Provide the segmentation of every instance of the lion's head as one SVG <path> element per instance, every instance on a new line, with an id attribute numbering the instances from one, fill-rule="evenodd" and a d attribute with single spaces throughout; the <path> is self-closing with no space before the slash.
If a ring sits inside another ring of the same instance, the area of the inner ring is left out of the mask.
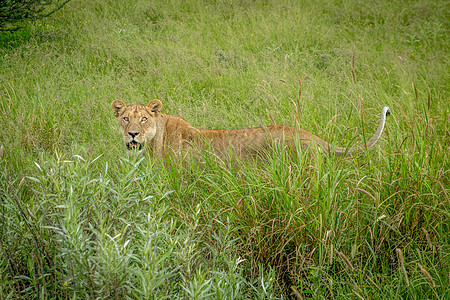
<path id="1" fill-rule="evenodd" d="M 160 111 L 162 104 L 160 100 L 154 99 L 147 106 L 141 105 L 132 105 L 128 106 L 123 102 L 119 100 L 112 101 L 111 107 L 118 121 L 120 130 L 122 133 L 126 146 L 128 150 L 142 150 L 145 143 L 150 141 L 155 137 L 157 129 L 156 119 Z"/>

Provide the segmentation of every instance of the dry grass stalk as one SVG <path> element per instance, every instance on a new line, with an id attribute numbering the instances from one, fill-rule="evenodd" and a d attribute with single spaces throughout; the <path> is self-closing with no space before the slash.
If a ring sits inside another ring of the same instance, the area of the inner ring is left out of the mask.
<path id="1" fill-rule="evenodd" d="M 373 281 L 373 280 L 370 276 L 366 274 L 366 278 L 374 285 L 379 289 L 381 288 Z"/>
<path id="2" fill-rule="evenodd" d="M 3 156 L 4 151 L 4 147 L 2 144 L 0 147 L 0 160 Z"/>
<path id="3" fill-rule="evenodd" d="M 400 265 L 400 268 L 402 272 L 404 275 L 407 286 L 409 286 L 409 282 L 408 275 L 406 271 L 404 261 L 404 257 L 401 249 L 399 248 L 397 248 L 396 251 Z"/>
<path id="4" fill-rule="evenodd" d="M 266 111 L 268 115 L 271 120 L 273 125 L 276 125 L 276 123 L 272 115 L 268 109 L 266 109 Z"/>
<path id="5" fill-rule="evenodd" d="M 329 264 L 332 265 L 333 261 L 333 253 L 334 247 L 333 243 L 331 243 L 330 248 Z"/>
<path id="6" fill-rule="evenodd" d="M 364 297 L 363 297 L 354 290 L 352 290 L 355 295 L 359 298 L 363 300 L 364 300 Z"/>
<path id="7" fill-rule="evenodd" d="M 352 59 L 351 70 L 353 81 L 353 83 L 356 83 L 355 65 L 355 51 L 356 51 L 354 47 L 353 52 Z"/>
<path id="8" fill-rule="evenodd" d="M 427 106 L 428 110 L 430 110 L 432 106 L 432 98 L 430 89 L 428 89 L 427 102 Z"/>
<path id="9" fill-rule="evenodd" d="M 361 188 L 354 188 L 354 189 L 363 193 L 369 196 L 374 202 L 375 204 L 376 202 L 377 201 L 375 197 L 366 190 L 365 190 Z"/>
<path id="10" fill-rule="evenodd" d="M 357 100 L 359 111 L 361 115 L 362 125 L 362 129 L 363 135 L 365 138 L 365 122 L 364 117 L 363 104 L 363 100 L 359 95 Z M 364 141 L 365 143 L 365 139 L 364 137 Z"/>
<path id="11" fill-rule="evenodd" d="M 301 91 L 301 80 L 299 76 L 296 77 L 298 77 L 299 87 L 299 91 L 298 96 L 294 105 L 296 106 L 295 117 L 295 124 L 297 125 L 299 121 L 299 117 L 302 113 L 300 105 Z"/>
<path id="12" fill-rule="evenodd" d="M 293 292 L 298 300 L 303 300 L 303 298 L 299 292 L 292 286 L 291 287 L 291 288 Z"/>
<path id="13" fill-rule="evenodd" d="M 298 75 L 299 88 L 299 92 L 297 100 L 297 117 L 302 114 L 300 103 L 302 89 L 301 91 L 301 80 L 299 76 Z"/>
<path id="14" fill-rule="evenodd" d="M 355 269 L 349 259 L 341 252 L 337 251 L 338 256 L 342 259 L 349 269 L 353 272 L 355 271 Z"/>
<path id="15" fill-rule="evenodd" d="M 413 87 L 415 95 L 415 99 L 417 103 L 419 101 L 418 98 L 418 92 L 415 84 L 413 82 Z"/>
<path id="16" fill-rule="evenodd" d="M 427 277 L 428 281 L 430 286 L 434 288 L 436 287 L 436 285 L 432 277 L 429 272 L 425 269 L 423 267 L 420 263 L 417 263 L 421 272 Z"/>

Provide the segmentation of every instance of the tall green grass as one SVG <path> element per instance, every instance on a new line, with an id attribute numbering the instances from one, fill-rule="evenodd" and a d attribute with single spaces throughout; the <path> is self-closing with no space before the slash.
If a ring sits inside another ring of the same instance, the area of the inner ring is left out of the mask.
<path id="1" fill-rule="evenodd" d="M 194 299 L 253 298 L 449 298 L 449 160 L 448 19 L 445 4 L 431 1 L 320 2 L 312 1 L 99 1 L 72 1 L 52 17 L 29 25 L 25 30 L 0 36 L 0 143 L 3 147 L 0 156 L 0 274 L 0 298 L 177 298 Z M 162 99 L 164 112 L 180 115 L 199 128 L 231 128 L 261 126 L 273 123 L 295 125 L 298 105 L 297 125 L 337 145 L 346 146 L 369 137 L 375 130 L 382 105 L 390 105 L 392 112 L 379 146 L 355 159 L 344 159 L 287 152 L 277 146 L 260 161 L 235 159 L 225 162 L 208 153 L 183 162 L 174 159 L 162 164 L 148 152 L 136 157 L 125 152 L 109 103 L 118 98 L 128 103 L 145 103 L 154 98 Z"/>

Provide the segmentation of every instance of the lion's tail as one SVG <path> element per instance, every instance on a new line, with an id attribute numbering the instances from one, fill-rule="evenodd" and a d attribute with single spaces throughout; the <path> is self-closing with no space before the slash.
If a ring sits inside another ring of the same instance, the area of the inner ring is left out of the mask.
<path id="1" fill-rule="evenodd" d="M 385 106 L 381 112 L 379 124 L 375 134 L 371 137 L 367 143 L 367 148 L 368 150 L 374 146 L 381 136 L 385 126 L 386 117 L 390 115 L 390 111 L 389 107 Z M 351 156 L 356 154 L 360 154 L 366 149 L 365 145 L 362 144 L 357 146 L 349 148 L 337 147 L 327 149 L 331 154 L 335 154 L 337 156 Z M 328 147 L 332 147 L 329 144 Z"/>

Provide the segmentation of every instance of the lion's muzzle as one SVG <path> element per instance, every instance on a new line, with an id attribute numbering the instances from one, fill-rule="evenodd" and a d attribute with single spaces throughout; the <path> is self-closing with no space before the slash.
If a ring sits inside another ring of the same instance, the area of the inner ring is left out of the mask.
<path id="1" fill-rule="evenodd" d="M 126 144 L 127 150 L 142 150 L 144 143 L 139 142 L 138 135 L 140 134 L 139 131 L 129 131 L 127 132 L 128 136 L 132 139 L 127 143 Z"/>
<path id="2" fill-rule="evenodd" d="M 139 143 L 134 140 L 130 141 L 132 142 L 126 143 L 127 150 L 139 150 L 139 151 L 143 149 L 144 143 Z"/>

